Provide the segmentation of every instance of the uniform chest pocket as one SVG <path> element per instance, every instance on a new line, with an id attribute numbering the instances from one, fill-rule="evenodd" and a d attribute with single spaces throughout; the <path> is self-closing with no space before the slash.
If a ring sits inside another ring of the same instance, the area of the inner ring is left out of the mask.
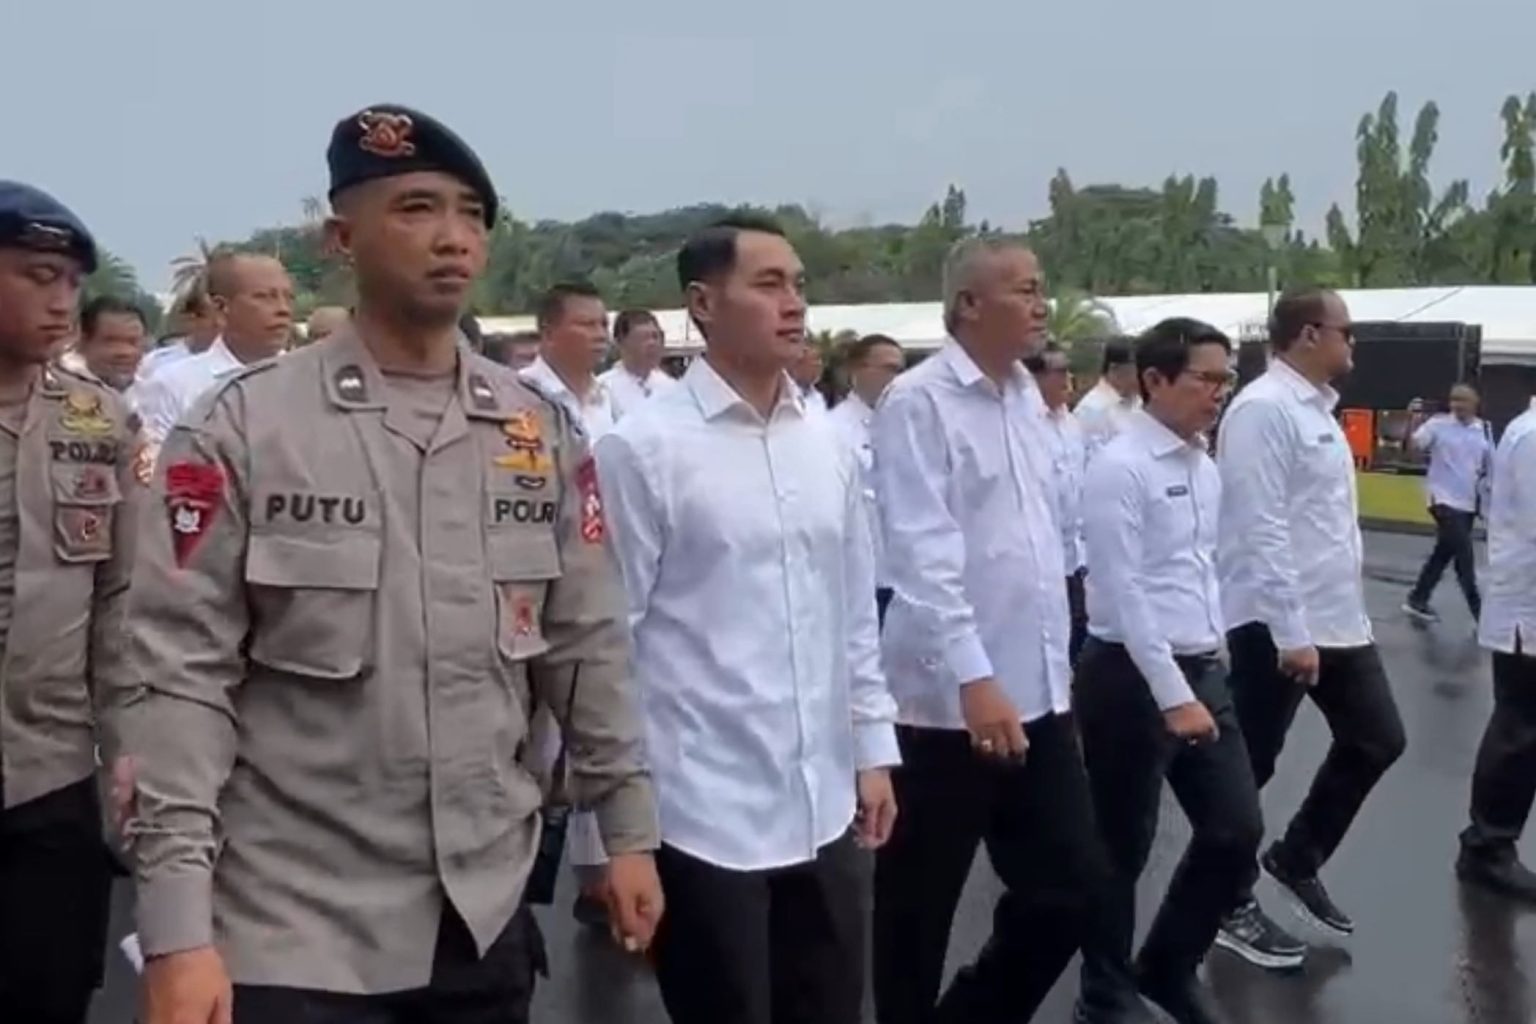
<path id="1" fill-rule="evenodd" d="M 357 677 L 368 667 L 373 644 L 375 603 L 380 579 L 381 537 L 375 532 L 361 530 L 321 535 L 258 533 L 250 536 L 245 573 L 252 609 L 250 659 L 275 670 L 321 679 L 339 680 Z"/>
<path id="2" fill-rule="evenodd" d="M 512 661 L 523 661 L 541 654 L 550 649 L 542 628 L 549 587 L 562 575 L 559 548 L 553 531 L 547 528 L 517 527 L 492 532 L 487 541 L 489 569 L 497 597 L 497 644 L 503 656 Z"/>
<path id="3" fill-rule="evenodd" d="M 76 465 L 55 463 L 50 471 L 53 500 L 53 546 L 57 557 L 65 563 L 93 563 L 108 560 L 113 553 L 113 528 L 117 508 L 123 499 L 113 467 L 109 465 L 90 463 Z"/>

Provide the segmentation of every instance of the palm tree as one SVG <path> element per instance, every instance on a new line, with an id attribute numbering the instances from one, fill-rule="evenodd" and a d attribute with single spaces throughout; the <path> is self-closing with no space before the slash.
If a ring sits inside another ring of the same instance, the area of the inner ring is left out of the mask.
<path id="1" fill-rule="evenodd" d="M 172 263 L 172 291 L 178 295 L 183 295 L 190 291 L 200 282 L 205 279 L 208 267 L 218 251 L 216 247 L 210 246 L 204 237 L 198 236 L 196 240 L 197 249 L 194 253 L 176 258 Z"/>
<path id="2" fill-rule="evenodd" d="M 130 265 L 120 257 L 103 249 L 98 252 L 97 269 L 84 280 L 81 291 L 87 300 L 102 296 L 110 296 L 132 300 L 138 298 L 139 290 L 136 276 Z"/>
<path id="3" fill-rule="evenodd" d="M 1048 336 L 1067 349 L 1079 341 L 1103 340 L 1121 333 L 1112 310 L 1105 304 L 1085 293 L 1071 290 L 1064 290 L 1052 301 L 1047 323 Z"/>

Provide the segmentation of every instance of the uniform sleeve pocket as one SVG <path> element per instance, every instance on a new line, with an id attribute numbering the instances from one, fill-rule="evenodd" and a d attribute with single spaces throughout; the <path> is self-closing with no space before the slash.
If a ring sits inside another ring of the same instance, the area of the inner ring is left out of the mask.
<path id="1" fill-rule="evenodd" d="M 498 646 L 504 657 L 514 661 L 522 661 L 543 653 L 549 648 L 543 629 L 544 606 L 549 587 L 562 573 L 558 545 L 552 532 L 545 529 L 520 529 L 494 532 L 488 540 L 488 558 L 491 578 L 496 591 L 498 616 L 497 635 Z"/>
<path id="2" fill-rule="evenodd" d="M 82 465 L 56 464 L 51 469 L 53 497 L 53 542 L 56 556 L 65 563 L 90 563 L 108 560 L 112 555 L 114 518 L 122 495 L 112 466 L 91 463 Z"/>
<path id="3" fill-rule="evenodd" d="M 308 537 L 296 535 L 254 534 L 249 539 L 245 575 L 251 594 L 251 660 L 276 670 L 321 679 L 349 679 L 363 673 L 373 641 L 373 616 L 380 575 L 381 540 L 378 535 L 361 531 L 341 536 Z"/>

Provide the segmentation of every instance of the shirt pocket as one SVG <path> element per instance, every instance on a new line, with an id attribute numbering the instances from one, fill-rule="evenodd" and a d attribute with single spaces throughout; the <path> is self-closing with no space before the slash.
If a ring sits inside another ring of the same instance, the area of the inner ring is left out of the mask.
<path id="1" fill-rule="evenodd" d="M 123 500 L 115 472 L 111 466 L 93 463 L 76 465 L 55 463 L 50 469 L 53 503 L 53 548 L 60 561 L 73 564 L 102 562 L 110 558 L 113 551 L 113 528 L 117 508 Z"/>
<path id="2" fill-rule="evenodd" d="M 497 644 L 502 655 L 510 661 L 524 661 L 546 652 L 550 646 L 544 635 L 543 620 L 549 588 L 562 574 L 558 544 L 552 530 L 521 527 L 491 532 L 487 541 L 489 568 L 497 598 Z"/>
<path id="3" fill-rule="evenodd" d="M 318 679 L 343 680 L 359 676 L 368 664 L 373 640 L 373 618 L 380 577 L 381 537 L 375 532 L 357 531 L 341 535 L 307 536 L 299 534 L 260 533 L 250 536 L 244 578 L 251 589 L 252 617 L 250 659 L 275 670 Z"/>

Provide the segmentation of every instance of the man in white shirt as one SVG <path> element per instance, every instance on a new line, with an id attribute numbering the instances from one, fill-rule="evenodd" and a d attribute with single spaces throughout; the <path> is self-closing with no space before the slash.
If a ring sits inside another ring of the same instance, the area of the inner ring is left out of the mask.
<path id="1" fill-rule="evenodd" d="M 1230 339 L 1209 324 L 1180 318 L 1163 321 L 1142 335 L 1134 350 L 1145 406 L 1097 456 L 1088 472 L 1083 499 L 1090 571 L 1087 580 L 1090 635 L 1075 677 L 1074 698 L 1098 821 L 1118 873 L 1113 888 L 1122 954 L 1129 958 L 1134 935 L 1136 888 L 1154 841 L 1165 777 L 1194 832 L 1136 961 L 1142 992 L 1180 1024 L 1214 1024 L 1224 1019 L 1195 975 L 1226 915 L 1257 878 L 1256 857 L 1264 829 L 1258 793 L 1219 654 L 1224 636 L 1215 561 L 1221 481 L 1204 441 L 1233 382 Z M 1093 1006 L 1098 982 L 1095 958 L 1084 956 L 1083 1005 Z"/>
<path id="2" fill-rule="evenodd" d="M 789 368 L 789 372 L 807 406 L 816 415 L 827 413 L 828 408 L 825 397 L 819 387 L 824 371 L 824 363 L 819 347 L 806 337 L 796 360 Z"/>
<path id="3" fill-rule="evenodd" d="M 896 812 L 887 768 L 899 761 L 893 724 L 895 709 L 879 669 L 872 554 L 856 461 L 820 416 L 811 415 L 786 371 L 803 346 L 805 306 L 801 261 L 773 222 L 744 216 L 706 229 L 684 244 L 677 263 L 689 311 L 705 339 L 706 355 L 692 364 L 679 388 L 655 399 L 643 415 L 627 417 L 596 445 L 598 474 L 628 596 L 635 662 L 660 808 L 662 847 L 656 858 L 668 906 L 653 949 L 663 999 L 674 1024 L 858 1024 L 862 1004 L 866 923 L 860 885 L 865 861 L 857 847 L 878 847 L 888 838 Z"/>
<path id="4" fill-rule="evenodd" d="M 75 348 L 90 373 L 119 393 L 126 392 L 132 385 L 144 354 L 144 344 L 148 331 L 143 311 L 132 302 L 109 295 L 94 298 L 83 307 L 80 317 L 80 336 Z"/>
<path id="5" fill-rule="evenodd" d="M 607 316 L 603 301 L 595 288 L 587 283 L 556 284 L 545 293 L 538 306 L 536 317 L 541 339 L 541 355 L 520 375 L 552 399 L 564 403 L 585 429 L 590 440 L 594 441 L 613 428 L 615 417 L 609 390 L 594 374 L 606 354 L 608 343 Z"/>
<path id="6" fill-rule="evenodd" d="M 172 312 L 172 323 L 181 335 L 146 354 L 138 369 L 137 380 L 142 383 L 167 366 L 206 351 L 221 336 L 223 325 L 218 308 L 208 294 L 205 280 L 199 280 L 178 302 Z"/>
<path id="7" fill-rule="evenodd" d="M 1044 346 L 1047 309 L 1040 266 L 1032 252 L 1004 239 L 981 237 L 958 242 L 944 264 L 944 307 L 950 342 L 891 384 L 874 419 L 875 467 L 893 594 L 882 636 L 882 658 L 898 711 L 903 763 L 894 775 L 901 814 L 891 842 L 876 858 L 873 980 L 880 1023 L 1025 1021 L 1031 1017 L 1081 945 L 1115 955 L 1107 895 L 1113 873 L 1098 836 L 1071 710 L 1068 650 L 1070 626 L 1060 528 L 1039 393 L 1020 362 Z M 990 942 L 939 999 L 952 918 L 978 845 L 984 842 L 1003 886 Z M 1120 964 L 1123 1014 L 1139 1005 L 1127 962 Z"/>
<path id="8" fill-rule="evenodd" d="M 874 462 L 870 428 L 878 402 L 886 389 L 905 367 L 905 354 L 899 343 L 885 335 L 871 334 L 852 342 L 847 348 L 845 365 L 849 374 L 851 389 L 848 395 L 829 411 L 829 421 L 845 443 L 857 456 L 875 553 L 877 610 L 882 623 L 892 593 L 884 566 L 884 544 L 874 480 Z"/>
<path id="9" fill-rule="evenodd" d="M 1087 463 L 1087 441 L 1080 424 L 1067 404 L 1071 388 L 1071 375 L 1067 354 L 1057 343 L 1049 342 L 1040 354 L 1025 360 L 1043 399 L 1043 414 L 1047 429 L 1046 435 L 1058 497 L 1058 521 L 1061 528 L 1071 621 L 1069 656 L 1071 664 L 1076 665 L 1087 634 L 1087 615 L 1084 592 L 1087 559 L 1083 534 L 1082 492 Z"/>
<path id="10" fill-rule="evenodd" d="M 1536 904 L 1536 875 L 1519 861 L 1516 848 L 1536 798 L 1536 625 L 1536 402 L 1533 398 L 1529 409 L 1506 427 L 1494 457 L 1488 516 L 1489 564 L 1485 579 L 1487 595 L 1480 624 L 1480 643 L 1492 652 L 1495 706 L 1478 753 L 1472 787 L 1470 825 L 1462 834 L 1457 873 L 1465 881 Z"/>
<path id="11" fill-rule="evenodd" d="M 219 258 L 210 268 L 209 291 L 224 326 L 223 334 L 207 351 L 167 365 L 135 387 L 134 398 L 151 452 L 157 452 L 173 426 L 201 395 L 219 381 L 247 365 L 278 355 L 290 341 L 292 328 L 293 290 L 289 275 L 279 260 L 262 254 L 238 253 Z"/>
<path id="12" fill-rule="evenodd" d="M 1439 618 L 1428 603 L 1448 564 L 1454 564 L 1456 575 L 1474 620 L 1479 617 L 1481 605 L 1476 579 L 1472 532 L 1479 507 L 1480 495 L 1488 476 L 1493 447 L 1490 425 L 1477 415 L 1479 400 L 1476 390 L 1469 384 L 1457 384 L 1451 389 L 1449 399 L 1450 412 L 1431 417 L 1410 434 L 1410 447 L 1430 456 L 1426 484 L 1430 512 L 1436 524 L 1436 543 L 1404 605 L 1404 611 L 1419 622 L 1435 622 Z"/>
<path id="13" fill-rule="evenodd" d="M 1130 344 L 1122 341 L 1111 341 L 1104 348 L 1100 379 L 1077 403 L 1075 413 L 1087 438 L 1090 454 L 1108 443 L 1126 424 L 1142 404 L 1137 384 L 1133 353 Z"/>
<path id="14" fill-rule="evenodd" d="M 606 387 L 612 402 L 613 415 L 616 420 L 637 409 L 649 399 L 677 386 L 677 382 L 660 369 L 664 348 L 664 334 L 654 314 L 646 310 L 633 309 L 622 311 L 615 317 L 613 331 L 620 361 L 597 378 Z"/>
<path id="15" fill-rule="evenodd" d="M 1274 358 L 1268 370 L 1237 395 L 1218 430 L 1218 458 L 1223 484 L 1218 561 L 1236 707 L 1259 787 L 1268 783 L 1301 700 L 1309 696 L 1327 720 L 1333 741 L 1305 799 L 1282 838 L 1265 851 L 1260 865 L 1286 890 L 1302 919 L 1332 935 L 1351 935 L 1354 923 L 1332 900 L 1318 877 L 1378 780 L 1401 755 L 1406 743 L 1403 725 L 1375 644 L 1364 598 L 1363 561 L 1353 455 L 1333 411 L 1339 396 L 1328 383 L 1352 369 L 1353 335 L 1347 306 L 1333 291 L 1311 289 L 1284 294 L 1276 304 L 1270 328 Z M 1306 947 L 1279 929 L 1249 897 L 1223 926 L 1218 942 L 1259 966 L 1288 969 L 1299 966 Z"/>

